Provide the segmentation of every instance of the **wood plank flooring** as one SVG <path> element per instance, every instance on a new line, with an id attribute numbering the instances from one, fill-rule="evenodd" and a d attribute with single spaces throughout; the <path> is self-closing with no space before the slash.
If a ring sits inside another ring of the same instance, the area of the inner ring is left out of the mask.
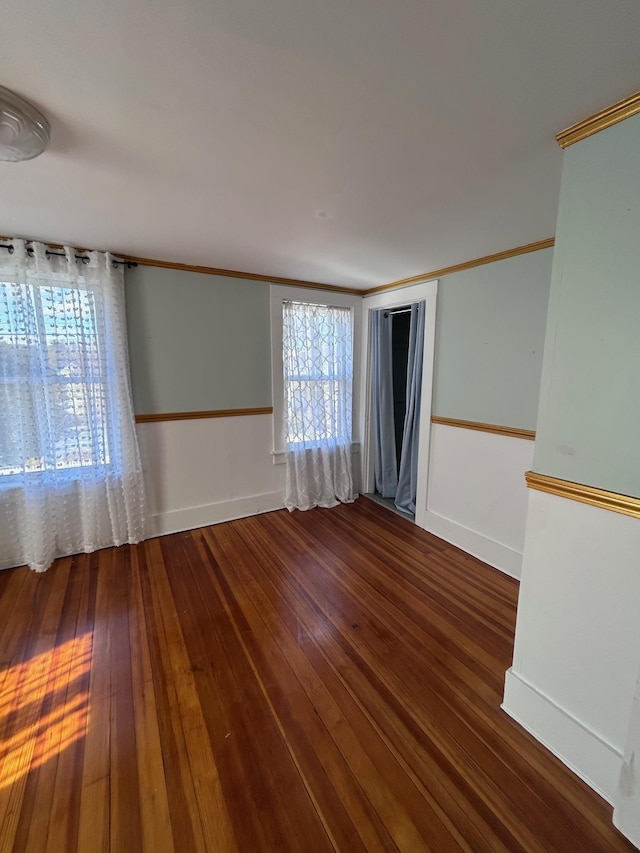
<path id="1" fill-rule="evenodd" d="M 281 511 L 59 561 L 44 576 L 18 569 L 0 573 L 0 852 L 103 853 L 322 851 L 462 851 L 578 853 L 634 850 L 611 826 L 611 809 L 500 710 L 505 671 L 511 663 L 517 583 L 364 498 L 352 505 L 292 514 Z"/>

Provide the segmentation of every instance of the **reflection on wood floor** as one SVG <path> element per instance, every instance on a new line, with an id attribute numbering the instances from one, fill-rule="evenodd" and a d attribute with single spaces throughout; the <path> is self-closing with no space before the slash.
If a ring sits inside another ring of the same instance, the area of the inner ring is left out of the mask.
<path id="1" fill-rule="evenodd" d="M 608 851 L 632 849 L 611 826 L 610 808 L 499 709 L 505 672 L 511 661 L 518 584 L 368 500 L 362 499 L 351 505 L 293 514 L 281 511 L 59 561 L 45 576 L 18 569 L 0 573 L 0 660 L 2 664 L 0 786 L 0 851 L 98 852 L 269 851 L 492 851 Z"/>

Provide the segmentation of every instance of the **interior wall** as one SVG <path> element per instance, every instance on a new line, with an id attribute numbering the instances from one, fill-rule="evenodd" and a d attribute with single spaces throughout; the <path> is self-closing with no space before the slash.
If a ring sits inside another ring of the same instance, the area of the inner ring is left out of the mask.
<path id="1" fill-rule="evenodd" d="M 569 147 L 565 154 L 534 464 L 536 472 L 640 496 L 640 457 L 638 453 L 640 336 L 637 331 L 640 301 L 640 116 L 632 117 Z M 540 492 L 531 492 L 513 666 L 508 674 L 504 707 L 608 799 L 614 794 L 640 660 L 640 576 L 638 566 L 640 531 L 637 519 Z"/>
<path id="2" fill-rule="evenodd" d="M 439 282 L 433 413 L 441 417 L 530 430 L 535 429 L 553 249 L 547 249 L 488 264 L 444 277 Z M 533 462 L 533 441 L 436 423 L 432 431 L 426 524 L 427 529 L 514 577 L 520 577 L 528 498 L 524 475 Z"/>
<path id="3" fill-rule="evenodd" d="M 284 466 L 274 466 L 272 459 L 272 417 L 268 415 L 249 416 L 155 422 L 138 424 L 137 430 L 146 487 L 149 521 L 148 535 L 152 536 L 203 526 L 283 507 Z"/>
<path id="4" fill-rule="evenodd" d="M 132 390 L 136 415 L 271 407 L 271 339 L 268 283 L 142 265 L 126 271 L 125 288 Z M 270 414 L 227 417 L 138 423 L 137 428 L 146 486 L 149 514 L 149 535 L 173 532 L 283 507 L 284 468 L 273 464 L 273 420 Z"/>
<path id="5" fill-rule="evenodd" d="M 271 406 L 269 287 L 267 283 L 214 275 L 140 265 L 125 272 L 125 291 L 132 389 L 135 413 L 141 414 L 263 407 Z"/>
<path id="6" fill-rule="evenodd" d="M 541 492 L 530 492 L 513 664 L 507 675 L 504 708 L 610 802 L 614 797 L 640 658 L 640 635 L 638 617 L 640 602 L 640 574 L 637 569 L 640 538 L 637 519 Z"/>
<path id="7" fill-rule="evenodd" d="M 436 423 L 432 426 L 427 511 L 427 529 L 513 577 L 520 578 L 524 545 L 528 498 L 523 472 L 530 470 L 533 458 L 533 442 L 508 436 L 454 427 Z"/>
<path id="8" fill-rule="evenodd" d="M 640 455 L 637 451 L 640 422 L 640 384 L 637 377 L 640 352 L 638 321 L 640 314 L 640 114 L 566 149 L 564 164 L 552 293 L 547 331 L 534 467 L 536 472 L 636 497 L 640 496 Z"/>
<path id="9" fill-rule="evenodd" d="M 126 272 L 125 287 L 133 397 L 137 414 L 272 406 L 270 288 L 267 283 L 141 265 Z M 439 281 L 434 368 L 434 414 L 524 428 L 534 428 L 552 250 L 541 250 L 447 276 Z M 283 489 L 284 465 L 274 465 L 272 419 L 263 415 L 248 418 L 214 419 L 199 425 L 186 421 L 139 424 L 138 432 L 143 452 L 153 529 L 159 532 L 188 525 L 187 519 L 217 518 L 242 508 L 244 500 L 280 505 L 275 495 Z M 430 451 L 427 446 L 422 468 L 434 467 L 425 506 L 431 530 L 509 573 L 518 576 L 525 518 L 526 496 L 523 473 L 530 465 L 532 443 L 502 436 L 471 436 L 460 429 L 438 425 Z M 304 290 L 301 298 L 343 299 L 360 305 L 360 298 Z M 360 392 L 356 381 L 354 424 L 358 441 Z M 360 311 L 356 315 L 356 364 L 360 353 Z M 388 295 L 392 302 L 406 299 L 406 288 Z M 296 288 L 281 288 L 292 299 Z"/>
<path id="10" fill-rule="evenodd" d="M 125 284 L 130 363 L 136 415 L 272 407 L 282 420 L 282 408 L 272 394 L 272 302 L 276 293 L 280 299 L 277 308 L 280 318 L 282 297 L 356 307 L 354 329 L 354 399 L 354 442 L 359 443 L 360 296 L 274 285 L 264 282 L 152 267 L 140 266 L 126 272 Z M 284 450 L 274 438 L 274 417 L 270 414 L 146 422 L 137 424 L 150 515 L 149 536 L 173 532 L 280 508 L 284 505 Z M 280 368 L 273 385 L 282 395 L 280 330 Z"/>
<path id="11" fill-rule="evenodd" d="M 480 266 L 442 277 L 439 290 L 433 413 L 438 416 L 533 430 L 536 423 L 553 249 L 545 249 Z"/>

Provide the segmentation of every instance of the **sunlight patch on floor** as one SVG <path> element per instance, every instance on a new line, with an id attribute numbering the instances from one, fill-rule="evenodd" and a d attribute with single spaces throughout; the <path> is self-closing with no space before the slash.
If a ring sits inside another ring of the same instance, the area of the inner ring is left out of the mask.
<path id="1" fill-rule="evenodd" d="M 88 673 L 90 668 L 92 647 L 92 634 L 88 633 L 36 654 L 25 661 L 9 666 L 2 676 L 2 692 L 0 698 L 0 730 L 2 734 L 0 745 L 0 790 L 14 785 L 34 770 L 55 758 L 85 735 L 88 723 Z"/>

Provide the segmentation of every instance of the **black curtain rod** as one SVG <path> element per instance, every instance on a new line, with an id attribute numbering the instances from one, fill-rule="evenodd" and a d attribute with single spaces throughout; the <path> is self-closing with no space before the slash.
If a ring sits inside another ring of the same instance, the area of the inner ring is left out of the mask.
<path id="1" fill-rule="evenodd" d="M 120 265 L 127 266 L 127 268 L 137 267 L 138 266 L 137 262 L 133 261 L 119 260 L 113 259 L 112 262 L 115 265 Z M 52 256 L 57 256 L 66 257 L 65 253 L 63 252 L 47 249 L 45 253 L 47 257 Z M 11 254 L 13 254 L 14 250 L 13 244 L 0 244 L 0 249 L 6 249 Z M 75 254 L 75 259 L 85 263 L 90 260 L 88 256 L 79 254 Z M 34 255 L 34 249 L 30 247 L 26 247 L 27 254 Z"/>

